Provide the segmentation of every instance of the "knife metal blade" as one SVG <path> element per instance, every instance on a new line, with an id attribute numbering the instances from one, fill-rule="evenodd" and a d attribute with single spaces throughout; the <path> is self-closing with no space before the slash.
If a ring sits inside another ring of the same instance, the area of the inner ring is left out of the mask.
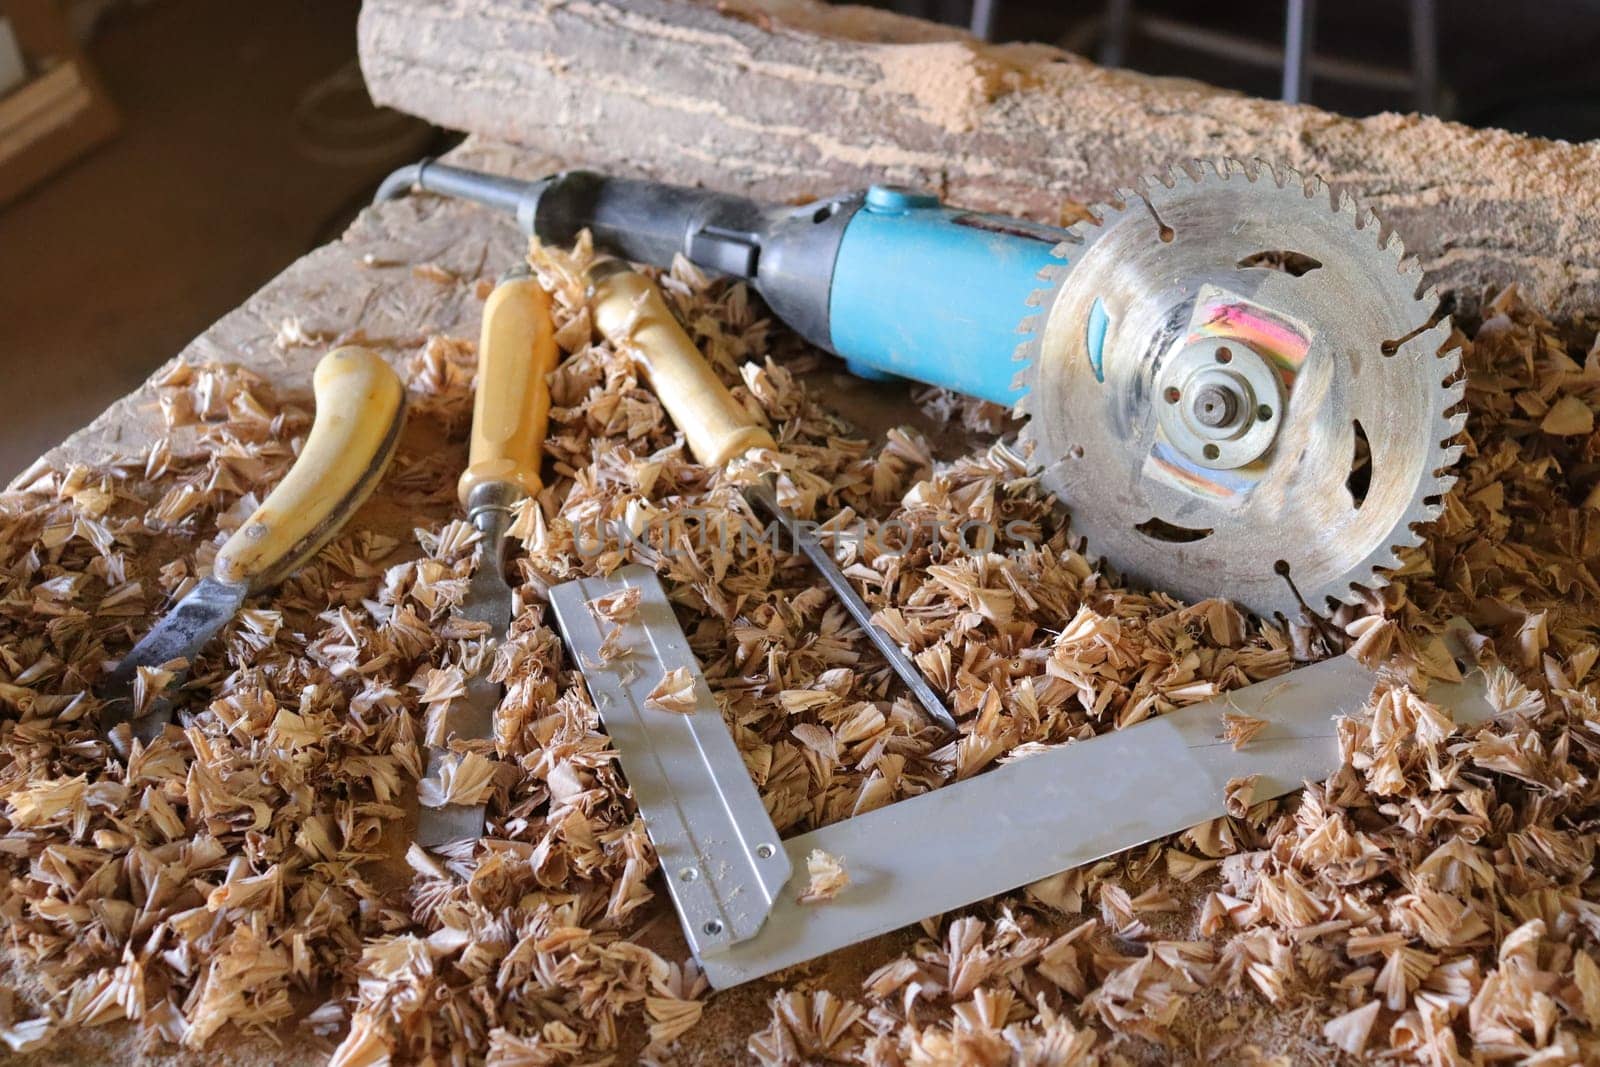
<path id="1" fill-rule="evenodd" d="M 118 728 L 125 723 L 131 724 L 131 738 L 148 745 L 172 718 L 172 686 L 153 699 L 142 715 L 135 715 L 134 688 L 139 669 L 159 667 L 175 660 L 183 660 L 183 668 L 174 679 L 172 685 L 180 684 L 202 649 L 237 612 L 249 591 L 248 583 L 228 583 L 209 576 L 198 582 L 129 652 L 95 689 L 103 704 L 102 721 L 120 755 L 126 756 L 131 743 L 128 734 Z"/>
<path id="2" fill-rule="evenodd" d="M 405 410 L 404 388 L 398 376 L 375 352 L 358 346 L 344 346 L 321 358 L 312 377 L 317 410 L 310 431 L 286 476 L 216 552 L 211 574 L 198 582 L 94 688 L 103 705 L 101 723 L 114 749 L 126 760 L 136 740 L 149 745 L 172 719 L 173 703 L 170 685 L 140 709 L 134 702 L 139 670 L 182 661 L 181 678 L 206 644 L 236 613 L 249 593 L 276 585 L 321 549 L 374 490 L 397 446 Z"/>

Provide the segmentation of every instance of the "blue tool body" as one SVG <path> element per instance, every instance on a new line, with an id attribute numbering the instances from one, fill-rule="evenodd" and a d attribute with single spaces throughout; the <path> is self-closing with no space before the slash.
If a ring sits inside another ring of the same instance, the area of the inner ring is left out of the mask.
<path id="1" fill-rule="evenodd" d="M 572 170 L 529 183 L 426 161 L 392 174 L 378 194 L 381 200 L 411 186 L 472 199 L 513 213 L 526 229 L 548 243 L 569 244 L 587 229 L 597 246 L 630 261 L 669 267 L 680 254 L 704 269 L 749 281 L 777 316 L 807 340 L 844 358 L 852 371 L 862 376 L 910 378 L 1010 406 L 1020 399 L 1015 358 L 1023 320 L 1040 312 L 1028 300 L 1049 282 L 1043 268 L 1068 266 L 1052 251 L 1071 237 L 1067 231 L 1022 220 L 951 209 L 930 194 L 886 184 L 801 205 L 773 205 L 699 189 Z M 1096 358 L 1105 326 L 1104 312 L 1088 324 L 1091 360 Z"/>
<path id="2" fill-rule="evenodd" d="M 869 376 L 892 375 L 932 384 L 1010 406 L 1021 396 L 1013 353 L 1022 339 L 1018 325 L 1030 314 L 1029 297 L 1047 283 L 1040 273 L 1044 267 L 1066 265 L 1051 250 L 1069 236 L 1065 231 L 1020 220 L 952 210 L 932 196 L 875 185 L 846 225 L 833 268 L 828 304 L 831 348 L 846 360 L 852 372 Z"/>

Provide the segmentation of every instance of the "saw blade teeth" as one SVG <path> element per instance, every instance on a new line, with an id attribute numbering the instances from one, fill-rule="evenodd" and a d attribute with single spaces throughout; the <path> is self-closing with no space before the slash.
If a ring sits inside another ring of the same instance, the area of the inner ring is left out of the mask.
<path id="1" fill-rule="evenodd" d="M 1459 348 L 1446 344 L 1437 351 L 1434 357 L 1436 361 L 1435 366 L 1441 372 L 1441 379 L 1446 385 L 1454 387 L 1459 384 L 1460 390 L 1453 403 L 1464 399 L 1467 380 Z"/>
<path id="2" fill-rule="evenodd" d="M 1362 582 L 1350 582 L 1343 591 L 1329 593 L 1341 603 L 1354 607 L 1364 607 L 1370 594 L 1377 593 L 1392 584 L 1391 576 L 1378 569 L 1373 569 L 1368 578 Z M 1388 565 L 1388 569 L 1397 569 L 1400 565 L 1399 560 Z"/>
<path id="3" fill-rule="evenodd" d="M 1427 356 L 1437 360 L 1449 360 L 1447 344 L 1451 335 L 1451 321 L 1445 318 L 1421 331 L 1403 345 L 1402 349 L 1415 349 L 1419 356 Z"/>
<path id="4" fill-rule="evenodd" d="M 1420 509 L 1418 523 L 1423 526 L 1436 522 L 1442 515 L 1444 511 L 1443 494 L 1441 494 L 1435 503 L 1424 503 Z"/>
<path id="5" fill-rule="evenodd" d="M 1140 197 L 1140 190 L 1136 187 L 1116 187 L 1105 201 L 1099 202 L 1094 205 L 1101 215 L 1102 222 L 1117 214 L 1127 210 L 1130 204 Z"/>
<path id="6" fill-rule="evenodd" d="M 1075 222 L 1066 228 L 1070 239 L 1075 239 L 1079 245 L 1090 242 L 1094 232 L 1103 228 L 1107 220 L 1113 217 L 1119 209 L 1107 202 L 1097 201 L 1084 205 L 1083 210 L 1085 217 Z"/>
<path id="7" fill-rule="evenodd" d="M 1399 550 L 1422 546 L 1426 539 L 1422 529 L 1424 522 L 1420 517 L 1420 511 L 1430 505 L 1431 498 L 1436 497 L 1442 501 L 1442 494 L 1432 494 L 1413 503 L 1406 516 L 1388 542 L 1388 549 L 1391 559 Z M 1392 567 L 1398 564 L 1384 564 Z"/>
<path id="8" fill-rule="evenodd" d="M 1018 410 L 1030 417 L 1018 435 L 1042 486 L 1073 511 L 1072 535 L 1118 572 L 1188 598 L 1219 592 L 1151 556 L 1151 536 L 1132 533 L 1151 513 L 1132 514 L 1167 497 L 1130 498 L 1103 514 L 1096 495 L 1109 477 L 1121 478 L 1125 461 L 1110 439 L 1121 431 L 1114 418 L 1101 425 L 1100 407 L 1117 399 L 1111 392 L 1084 391 L 1081 329 L 1051 327 L 1051 315 L 1090 316 L 1094 299 L 1135 301 L 1123 308 L 1122 329 L 1105 341 L 1105 366 L 1137 367 L 1152 343 L 1145 331 L 1175 312 L 1164 304 L 1141 305 L 1149 291 L 1202 278 L 1227 288 L 1226 280 L 1197 274 L 1220 249 L 1227 265 L 1262 248 L 1298 249 L 1363 282 L 1382 307 L 1394 309 L 1396 355 L 1405 354 L 1384 373 L 1399 376 L 1421 405 L 1417 417 L 1384 427 L 1416 473 L 1416 486 L 1390 485 L 1382 507 L 1365 506 L 1353 528 L 1333 535 L 1353 567 L 1343 567 L 1295 544 L 1282 549 L 1294 587 L 1318 611 L 1334 600 L 1357 604 L 1391 583 L 1387 572 L 1403 567 L 1401 553 L 1425 542 L 1423 527 L 1440 519 L 1454 477 L 1448 470 L 1465 452 L 1465 380 L 1454 330 L 1420 262 L 1358 196 L 1315 175 L 1270 162 L 1217 157 L 1182 161 L 1089 208 L 1091 219 L 1071 226 L 1072 240 L 1054 250 L 1068 264 L 1039 271 L 1042 287 L 1024 328 L 1034 332 L 1014 350 Z M 1213 537 L 1190 550 L 1215 565 L 1212 573 L 1240 578 L 1227 588 L 1242 606 L 1264 617 L 1295 612 L 1294 592 L 1244 559 L 1225 560 L 1236 542 Z M 1292 284 L 1283 287 L 1283 312 L 1306 308 L 1312 325 L 1354 352 L 1381 327 L 1321 296 L 1296 297 Z M 1150 223 L 1205 235 L 1204 241 L 1181 240 L 1164 249 L 1148 241 Z M 1194 524 L 1238 531 L 1237 521 L 1201 506 Z M 1074 445 L 1095 453 L 1095 465 L 1067 461 Z M 1088 426 L 1063 436 L 1063 420 L 1089 419 Z M 1355 384 L 1368 394 L 1385 387 L 1374 377 Z M 1126 459 L 1131 476 L 1138 477 L 1138 456 Z M 1255 226 L 1232 226 L 1237 219 L 1260 220 Z M 1221 214 L 1218 225 L 1209 225 L 1208 209 Z M 1321 226 L 1333 226 L 1324 245 Z"/>
<path id="9" fill-rule="evenodd" d="M 1323 181 L 1321 185 L 1322 197 L 1330 213 L 1341 214 L 1341 198 L 1345 195 L 1338 185 Z"/>
<path id="10" fill-rule="evenodd" d="M 1130 188 L 1121 191 L 1129 195 L 1124 198 L 1130 203 L 1135 198 L 1143 199 L 1151 195 L 1156 189 L 1169 190 L 1174 189 L 1180 179 L 1175 167 L 1168 167 L 1138 177 Z"/>
<path id="11" fill-rule="evenodd" d="M 1090 216 L 1090 218 L 1078 220 L 1066 228 L 1068 238 L 1060 243 L 1052 250 L 1052 254 L 1064 258 L 1074 250 L 1085 246 L 1090 242 L 1092 232 L 1100 228 L 1103 217 Z M 1085 208 L 1087 212 L 1093 208 Z"/>

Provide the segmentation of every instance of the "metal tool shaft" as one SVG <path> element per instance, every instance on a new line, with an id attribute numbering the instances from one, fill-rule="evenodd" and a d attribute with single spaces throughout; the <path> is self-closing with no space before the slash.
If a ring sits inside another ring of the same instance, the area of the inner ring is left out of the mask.
<path id="1" fill-rule="evenodd" d="M 506 506 L 483 506 L 472 514 L 470 519 L 482 534 L 477 565 L 460 612 L 463 618 L 488 625 L 487 639 L 495 649 L 505 640 L 512 614 L 513 594 L 504 572 L 504 539 L 510 516 Z M 466 683 L 466 696 L 452 704 L 446 722 L 446 735 L 468 740 L 493 738 L 495 716 L 502 694 L 501 685 L 488 679 L 493 660 L 487 659 Z M 419 812 L 417 842 L 427 849 L 482 837 L 487 812 L 482 804 L 446 804 L 435 807 L 423 806 Z M 428 747 L 424 779 L 437 781 L 446 763 L 455 758 L 446 748 Z"/>
<path id="2" fill-rule="evenodd" d="M 765 479 L 744 489 L 746 498 L 780 525 L 825 580 L 848 612 L 912 692 L 925 711 L 948 730 L 957 731 L 957 723 L 937 693 L 890 634 L 872 622 L 872 611 L 840 569 L 831 552 L 796 517 L 780 504 L 771 481 Z"/>
<path id="3" fill-rule="evenodd" d="M 460 611 L 461 618 L 486 624 L 489 628 L 488 638 L 497 646 L 505 641 L 513 612 L 513 592 L 506 575 L 504 540 L 511 516 L 507 508 L 491 507 L 476 511 L 470 519 L 482 535 L 477 565 Z M 500 686 L 487 680 L 490 664 L 486 664 L 468 683 L 469 696 L 459 715 L 452 720 L 458 734 L 464 737 L 492 737 L 494 713 L 500 700 Z"/>

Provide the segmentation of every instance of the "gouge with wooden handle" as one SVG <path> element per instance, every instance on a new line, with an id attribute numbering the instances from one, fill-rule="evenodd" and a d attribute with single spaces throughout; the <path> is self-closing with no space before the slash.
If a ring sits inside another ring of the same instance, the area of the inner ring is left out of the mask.
<path id="1" fill-rule="evenodd" d="M 332 351 L 318 363 L 312 380 L 316 406 L 314 422 L 301 451 L 286 477 L 217 552 L 212 570 L 147 633 L 96 688 L 103 705 L 102 722 L 115 748 L 126 757 L 135 738 L 148 745 L 171 719 L 174 705 L 167 690 L 149 696 L 139 708 L 134 697 L 139 671 L 181 661 L 180 676 L 212 637 L 233 617 L 247 596 L 280 583 L 324 546 L 371 493 L 393 455 L 403 420 L 404 388 L 395 373 L 374 351 L 352 346 Z"/>
<path id="2" fill-rule="evenodd" d="M 459 482 L 460 500 L 481 537 L 476 568 L 459 612 L 466 619 L 486 624 L 492 644 L 504 642 L 513 612 L 513 595 L 504 570 L 503 543 L 515 504 L 541 490 L 539 468 L 550 402 L 546 378 L 555 368 L 558 359 L 548 296 L 524 266 L 507 273 L 491 294 L 484 308 L 469 460 Z M 430 849 L 481 837 L 485 819 L 484 804 L 452 801 L 450 788 L 465 745 L 491 740 L 502 687 L 488 679 L 490 657 L 486 655 L 482 669 L 468 681 L 466 696 L 452 704 L 430 738 L 425 774 L 419 786 L 418 844 Z"/>
<path id="3" fill-rule="evenodd" d="M 637 353 L 652 387 L 700 463 L 719 467 L 756 449 L 776 447 L 773 437 L 734 399 L 665 304 L 655 284 L 619 260 L 604 257 L 595 261 L 589 272 L 591 305 L 597 327 L 612 343 Z M 940 697 L 892 637 L 872 621 L 872 612 L 842 572 L 832 554 L 779 501 L 770 475 L 743 489 L 747 500 L 778 523 L 830 586 L 843 605 L 911 691 L 925 712 L 946 729 L 956 730 L 956 723 Z"/>

